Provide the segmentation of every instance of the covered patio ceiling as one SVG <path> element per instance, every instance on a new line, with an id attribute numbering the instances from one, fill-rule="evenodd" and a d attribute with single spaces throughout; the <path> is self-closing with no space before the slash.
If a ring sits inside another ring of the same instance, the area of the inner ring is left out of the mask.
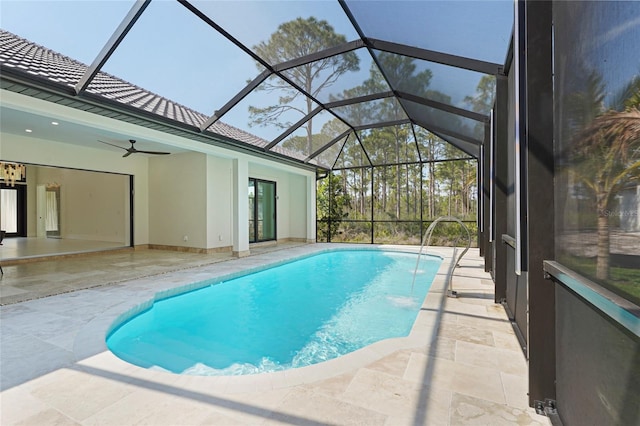
<path id="1" fill-rule="evenodd" d="M 47 74 L 48 85 L 56 84 L 78 99 L 108 97 L 116 79 L 124 84 L 116 101 L 147 113 L 162 115 L 162 119 L 187 124 L 193 132 L 222 134 L 228 144 L 240 143 L 324 169 L 430 161 L 427 145 L 436 135 L 471 157 L 478 157 L 495 92 L 494 76 L 502 75 L 512 33 L 513 1 L 185 1 L 142 0 L 133 2 L 49 2 L 59 17 L 34 23 L 33 33 L 11 19 L 20 15 L 3 6 L 3 28 L 87 65 L 57 81 Z M 383 129 L 390 135 L 402 134 L 405 141 L 401 151 L 368 136 Z M 174 113 L 158 112 L 158 96 L 181 106 Z M 3 70 L 18 75 L 23 71 L 3 58 Z M 239 129 L 255 137 L 235 138 L 229 128 Z M 360 159 L 358 165 L 341 157 L 347 150 Z M 69 34 L 59 38 L 62 29 Z"/>

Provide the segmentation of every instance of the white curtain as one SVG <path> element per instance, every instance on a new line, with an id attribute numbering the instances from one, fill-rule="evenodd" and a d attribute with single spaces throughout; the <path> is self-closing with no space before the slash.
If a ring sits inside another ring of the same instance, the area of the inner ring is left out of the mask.
<path id="1" fill-rule="evenodd" d="M 17 233 L 17 191 L 15 190 L 2 189 L 0 192 L 0 228 L 8 233 Z"/>
<path id="2" fill-rule="evenodd" d="M 46 191 L 46 203 L 45 226 L 45 231 L 58 231 L 58 212 L 56 192 L 52 191 Z"/>

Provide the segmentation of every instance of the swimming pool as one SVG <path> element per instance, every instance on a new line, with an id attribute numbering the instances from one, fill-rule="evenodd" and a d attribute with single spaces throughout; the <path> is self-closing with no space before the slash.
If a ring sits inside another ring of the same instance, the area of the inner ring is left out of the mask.
<path id="1" fill-rule="evenodd" d="M 176 373 L 203 375 L 240 375 L 276 371 L 316 364 L 356 350 L 380 340 L 408 335 L 441 262 L 440 258 L 424 256 L 420 263 L 419 276 L 412 292 L 411 285 L 417 254 L 376 250 L 337 250 L 314 255 L 226 281 L 215 280 L 201 288 L 148 304 L 143 311 L 115 325 L 107 337 L 107 346 L 117 357 L 142 367 L 160 369 Z"/>

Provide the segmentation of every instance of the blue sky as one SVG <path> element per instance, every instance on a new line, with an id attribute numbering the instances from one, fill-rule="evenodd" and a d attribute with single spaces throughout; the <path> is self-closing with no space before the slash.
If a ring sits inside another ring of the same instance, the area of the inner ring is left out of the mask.
<path id="1" fill-rule="evenodd" d="M 260 72 L 254 61 L 204 23 L 197 21 L 189 11 L 176 2 L 154 0 L 102 70 L 209 115 L 222 106 Z M 504 60 L 510 34 L 513 9 L 511 1 L 436 2 L 432 1 L 390 2 L 353 1 L 348 3 L 367 36 L 500 63 Z M 57 1 L 2 0 L 0 7 L 2 28 L 85 63 L 90 64 L 132 5 L 133 1 Z M 269 37 L 279 24 L 296 18 L 312 16 L 329 21 L 337 32 L 345 35 L 347 40 L 357 39 L 357 33 L 336 1 L 209 1 L 192 2 L 240 41 L 250 47 Z M 480 75 L 465 74 L 435 65 L 432 89 L 446 88 L 458 107 L 465 95 L 473 95 Z M 248 129 L 246 105 L 231 111 L 221 120 L 271 140 L 281 132 L 277 128 Z M 343 80 L 356 86 L 369 76 L 368 64 L 363 64 L 361 71 Z M 273 104 L 275 95 L 262 92 L 253 96 L 251 101 L 262 106 Z M 337 93 L 348 87 L 336 85 L 333 90 Z"/>

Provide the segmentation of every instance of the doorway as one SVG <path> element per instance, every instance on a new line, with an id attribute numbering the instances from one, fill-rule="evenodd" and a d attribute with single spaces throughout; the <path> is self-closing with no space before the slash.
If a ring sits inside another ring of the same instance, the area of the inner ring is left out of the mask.
<path id="1" fill-rule="evenodd" d="M 252 243 L 266 241 L 276 240 L 276 182 L 268 181 L 253 178 L 249 178 L 249 242 Z"/>
<path id="2" fill-rule="evenodd" d="M 7 231 L 0 256 L 3 259 L 50 256 L 62 253 L 76 253 L 127 247 L 133 246 L 133 176 L 123 174 L 40 165 L 26 164 L 26 174 L 30 177 L 12 187 L 0 182 L 0 228 Z"/>
<path id="3" fill-rule="evenodd" d="M 0 187 L 0 230 L 5 231 L 5 237 L 22 237 L 26 236 L 26 185 L 17 184 L 13 187 L 2 184 Z"/>
<path id="4" fill-rule="evenodd" d="M 60 184 L 39 184 L 37 187 L 37 237 L 61 238 L 61 216 L 60 207 L 61 203 L 60 192 Z"/>

